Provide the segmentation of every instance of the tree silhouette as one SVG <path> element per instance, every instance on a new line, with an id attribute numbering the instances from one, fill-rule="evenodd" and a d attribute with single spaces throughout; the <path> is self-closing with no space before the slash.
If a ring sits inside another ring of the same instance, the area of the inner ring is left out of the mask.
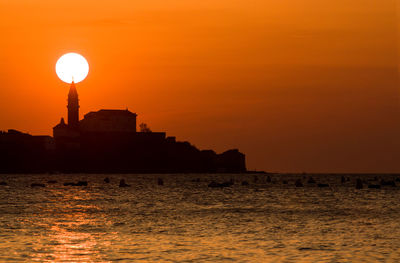
<path id="1" fill-rule="evenodd" d="M 142 123 L 138 126 L 140 127 L 140 132 L 148 132 L 146 133 L 151 132 L 151 129 L 146 125 L 148 124 Z"/>

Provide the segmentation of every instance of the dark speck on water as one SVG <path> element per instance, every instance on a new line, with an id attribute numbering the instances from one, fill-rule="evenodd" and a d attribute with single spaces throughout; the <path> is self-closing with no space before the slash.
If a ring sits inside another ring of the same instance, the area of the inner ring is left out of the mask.
<path id="1" fill-rule="evenodd" d="M 346 182 L 346 180 L 344 176 L 341 177 L 341 182 L 342 184 Z"/>
<path id="2" fill-rule="evenodd" d="M 130 187 L 130 185 L 126 183 L 124 179 L 121 179 L 119 185 L 119 187 Z"/>
<path id="3" fill-rule="evenodd" d="M 45 184 L 39 183 L 33 183 L 32 182 L 31 187 L 45 187 Z"/>
<path id="4" fill-rule="evenodd" d="M 310 177 L 307 182 L 310 184 L 315 184 L 316 182 L 313 177 Z"/>
<path id="5" fill-rule="evenodd" d="M 158 178 L 157 180 L 157 184 L 161 186 L 164 185 L 164 182 L 162 178 Z"/>
<path id="6" fill-rule="evenodd" d="M 372 184 L 368 185 L 368 188 L 373 189 L 380 189 L 381 187 L 381 185 L 375 184 Z"/>
<path id="7" fill-rule="evenodd" d="M 298 187 L 303 187 L 303 184 L 301 179 L 297 179 L 295 183 L 295 186 Z"/>
<path id="8" fill-rule="evenodd" d="M 86 181 L 78 181 L 77 183 L 71 182 L 67 182 L 62 185 L 66 186 L 88 186 L 88 182 Z"/>
<path id="9" fill-rule="evenodd" d="M 400 262 L 400 187 L 393 187 L 396 176 L 390 175 L 349 175 L 350 181 L 342 179 L 342 175 L 312 175 L 316 182 L 330 187 L 321 188 L 316 184 L 306 184 L 302 187 L 296 187 L 295 181 L 307 182 L 302 175 L 271 175 L 272 184 L 260 175 L 256 181 L 254 174 L 141 174 L 135 175 L 55 174 L 31 175 L 0 175 L 0 182 L 6 182 L 8 186 L 0 188 L 0 262 L 226 262 Z M 66 187 L 61 183 L 55 183 L 48 187 L 38 186 L 55 180 L 85 187 Z M 357 182 L 378 186 L 381 188 L 356 188 Z M 132 186 L 124 189 L 118 188 L 128 182 Z M 160 178 L 165 186 L 157 187 Z M 107 185 L 103 179 L 107 177 L 111 180 Z M 217 189 L 208 186 L 213 181 Z M 245 186 L 240 182 L 252 182 Z"/>

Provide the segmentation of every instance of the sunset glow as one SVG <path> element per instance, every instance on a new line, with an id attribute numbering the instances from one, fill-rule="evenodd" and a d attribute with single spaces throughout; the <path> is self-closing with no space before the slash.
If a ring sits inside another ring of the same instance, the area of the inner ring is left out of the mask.
<path id="1" fill-rule="evenodd" d="M 0 44 L 0 262 L 288 262 L 400 262 L 400 51 L 400 0 L 201 0 L 104 0 L 0 0 L 0 26 L 2 37 Z"/>
<path id="2" fill-rule="evenodd" d="M 400 164 L 394 156 L 400 156 L 400 103 L 398 48 L 398 19 L 395 2 L 391 0 L 318 1 L 312 0 L 286 2 L 277 0 L 231 1 L 129 1 L 125 0 L 105 1 L 35 1 L 20 0 L 16 1 L 0 1 L 0 24 L 5 38 L 0 43 L 0 130 L 12 128 L 34 134 L 52 134 L 51 128 L 65 113 L 65 89 L 54 71 L 56 60 L 65 53 L 76 52 L 86 57 L 90 65 L 90 76 L 79 84 L 80 106 L 80 119 L 86 113 L 103 108 L 127 108 L 138 114 L 138 121 L 147 123 L 153 130 L 163 130 L 181 140 L 188 140 L 201 149 L 214 149 L 219 152 L 230 147 L 236 147 L 246 153 L 249 169 L 265 169 L 273 171 L 312 172 L 400 172 Z M 73 78 L 68 74 L 65 81 L 70 82 Z M 32 107 L 32 101 L 38 102 L 38 107 Z"/>

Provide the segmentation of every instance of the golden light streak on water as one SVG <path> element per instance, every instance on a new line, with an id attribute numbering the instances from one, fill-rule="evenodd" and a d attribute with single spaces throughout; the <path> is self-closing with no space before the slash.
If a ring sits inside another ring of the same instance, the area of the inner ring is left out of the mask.
<path id="1" fill-rule="evenodd" d="M 354 186 L 356 177 L 349 175 L 350 180 L 341 185 L 339 176 L 313 175 L 318 182 L 328 183 L 330 187 L 322 188 L 307 184 L 303 175 L 274 175 L 271 182 L 267 182 L 266 176 L 242 175 L 106 175 L 111 178 L 111 184 L 105 184 L 103 175 L 0 175 L 0 181 L 7 181 L 9 185 L 0 187 L 0 262 L 192 262 L 375 262 L 400 262 L 400 175 L 397 187 L 385 186 L 380 189 L 368 189 L 356 190 Z M 232 178 L 236 182 L 231 188 L 213 189 L 207 186 L 212 179 L 221 182 Z M 62 182 L 88 180 L 88 187 L 66 187 Z M 59 182 L 42 188 L 30 188 L 30 182 L 47 182 L 55 179 Z M 118 188 L 118 181 L 124 177 L 132 188 Z M 305 187 L 297 189 L 293 184 L 298 177 L 303 180 Z M 373 176 L 365 175 L 364 181 L 374 183 Z M 157 186 L 157 177 L 163 177 L 164 186 Z M 395 179 L 395 175 L 383 175 L 384 180 Z M 249 181 L 249 186 L 242 186 L 241 181 Z"/>

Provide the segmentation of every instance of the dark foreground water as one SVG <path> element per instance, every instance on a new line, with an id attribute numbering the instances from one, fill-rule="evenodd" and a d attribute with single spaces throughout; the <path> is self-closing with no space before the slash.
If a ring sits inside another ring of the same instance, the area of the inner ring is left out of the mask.
<path id="1" fill-rule="evenodd" d="M 385 186 L 381 189 L 354 189 L 356 176 L 350 176 L 350 181 L 342 185 L 338 175 L 313 176 L 316 181 L 331 184 L 327 189 L 305 183 L 305 188 L 295 188 L 294 182 L 300 175 L 272 175 L 272 183 L 268 183 L 264 175 L 258 175 L 256 183 L 254 175 L 180 175 L 107 175 L 111 180 L 110 184 L 103 183 L 104 175 L 0 175 L 0 181 L 6 181 L 9 186 L 0 186 L 0 262 L 112 262 L 116 261 L 129 262 L 345 262 L 400 262 L 400 182 L 398 187 Z M 221 182 L 235 178 L 235 185 L 229 188 L 214 189 L 207 186 L 212 179 Z M 86 187 L 63 186 L 63 182 L 87 180 L 90 184 Z M 120 178 L 125 178 L 131 188 L 118 188 Z M 46 188 L 30 188 L 33 182 L 46 183 Z M 164 186 L 156 185 L 159 177 L 164 178 Z M 47 180 L 58 180 L 56 184 L 47 184 Z M 240 185 L 243 180 L 249 181 L 249 186 Z M 395 176 L 386 175 L 382 177 L 388 180 Z M 364 176 L 365 181 L 375 176 Z M 201 182 L 191 182 L 198 177 Z M 288 180 L 288 184 L 282 184 L 282 180 Z"/>

